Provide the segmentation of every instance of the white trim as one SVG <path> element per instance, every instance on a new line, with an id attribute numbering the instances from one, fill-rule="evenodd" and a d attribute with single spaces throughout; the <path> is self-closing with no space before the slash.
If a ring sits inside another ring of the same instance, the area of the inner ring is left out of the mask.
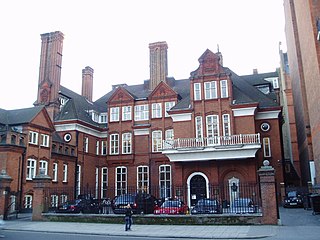
<path id="1" fill-rule="evenodd" d="M 255 112 L 256 108 L 257 107 L 251 107 L 249 108 L 242 108 L 232 109 L 233 113 L 233 114 L 235 117 L 242 116 L 253 116 Z"/>
<path id="2" fill-rule="evenodd" d="M 80 124 L 70 123 L 72 124 L 61 124 L 55 125 L 55 128 L 57 132 L 68 131 L 77 131 L 85 133 L 89 135 L 96 136 L 94 137 L 104 138 L 108 137 L 108 135 L 107 131 L 103 132 L 101 132 Z"/>
<path id="3" fill-rule="evenodd" d="M 228 160 L 239 159 L 254 158 L 256 154 L 257 150 L 261 148 L 261 144 L 249 144 L 247 145 L 243 145 L 221 148 L 210 147 L 202 149 L 182 150 L 166 150 L 161 152 L 169 158 L 170 162 L 189 162 L 194 161 L 196 162 L 212 160 L 214 161 L 219 160 Z"/>
<path id="4" fill-rule="evenodd" d="M 276 111 L 259 112 L 256 114 L 255 119 L 258 120 L 273 119 L 277 119 L 279 115 L 279 113 L 282 111 L 278 110 L 274 110 Z"/>
<path id="5" fill-rule="evenodd" d="M 171 118 L 172 118 L 173 122 L 190 121 L 191 121 L 191 119 L 192 113 L 184 113 L 182 114 L 170 114 Z"/>
<path id="6" fill-rule="evenodd" d="M 209 180 L 208 178 L 204 173 L 200 172 L 193 172 L 192 175 L 191 173 L 187 179 L 187 202 L 189 209 L 191 208 L 190 193 L 190 182 L 191 178 L 197 175 L 199 175 L 205 178 L 206 182 L 206 194 L 208 199 L 209 195 Z"/>
<path id="7" fill-rule="evenodd" d="M 149 133 L 149 128 L 146 128 L 142 129 L 134 129 L 134 136 L 147 135 L 149 135 L 150 131 Z"/>

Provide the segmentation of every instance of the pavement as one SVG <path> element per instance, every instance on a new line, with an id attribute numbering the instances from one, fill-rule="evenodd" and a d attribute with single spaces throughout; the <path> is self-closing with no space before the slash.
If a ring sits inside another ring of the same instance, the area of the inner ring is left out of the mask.
<path id="1" fill-rule="evenodd" d="M 265 238 L 277 235 L 283 226 L 283 224 L 275 225 L 248 225 L 244 226 L 226 225 L 196 225 L 191 227 L 187 225 L 132 225 L 132 231 L 124 231 L 124 224 L 85 223 L 69 222 L 55 222 L 31 221 L 31 216 L 30 216 L 18 217 L 18 219 L 5 221 L 4 230 L 6 230 L 44 232 L 69 233 L 111 236 L 123 236 L 146 237 L 175 238 L 198 239 L 254 239 Z M 308 211 L 302 209 L 300 214 Z M 312 217 L 309 211 L 309 215 L 307 218 Z M 286 214 L 287 210 L 283 212 Z"/>

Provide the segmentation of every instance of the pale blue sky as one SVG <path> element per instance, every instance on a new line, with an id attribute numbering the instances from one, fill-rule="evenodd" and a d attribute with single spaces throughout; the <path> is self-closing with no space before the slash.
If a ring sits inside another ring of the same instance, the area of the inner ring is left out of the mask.
<path id="1" fill-rule="evenodd" d="M 14 109 L 31 107 L 36 99 L 38 80 L 41 41 L 40 34 L 55 31 L 62 31 L 65 36 L 63 49 L 62 72 L 61 84 L 76 92 L 81 93 L 82 70 L 86 65 L 94 68 L 94 87 L 93 100 L 97 99 L 109 91 L 112 84 L 124 83 L 131 84 L 141 84 L 144 80 L 149 78 L 149 43 L 159 41 L 166 41 L 168 45 L 168 65 L 169 75 L 179 79 L 185 79 L 189 77 L 191 72 L 198 67 L 198 59 L 207 48 L 216 53 L 218 43 L 224 59 L 224 65 L 241 75 L 251 74 L 253 69 L 257 68 L 259 72 L 275 71 L 279 64 L 279 40 L 285 43 L 284 30 L 284 17 L 282 0 L 169 0 L 154 1 L 150 0 L 86 0 L 57 0 L 53 1 L 43 0 L 13 0 L 1 2 L 0 15 L 1 28 L 0 49 L 1 83 L 0 108 L 7 109 Z"/>

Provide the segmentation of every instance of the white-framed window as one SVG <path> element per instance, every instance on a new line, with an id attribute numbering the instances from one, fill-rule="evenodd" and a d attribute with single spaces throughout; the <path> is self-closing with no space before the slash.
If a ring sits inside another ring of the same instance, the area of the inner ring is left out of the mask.
<path id="1" fill-rule="evenodd" d="M 108 168 L 106 167 L 102 167 L 101 172 L 101 197 L 102 199 L 107 198 L 108 182 Z"/>
<path id="2" fill-rule="evenodd" d="M 44 174 L 47 175 L 48 173 L 48 162 L 44 160 L 40 160 L 39 163 L 39 172 Z"/>
<path id="3" fill-rule="evenodd" d="M 201 83 L 194 83 L 194 100 L 201 100 Z"/>
<path id="4" fill-rule="evenodd" d="M 272 83 L 273 89 L 278 89 L 279 87 L 279 82 L 278 77 L 272 77 L 270 78 L 265 78 L 264 80 L 268 81 L 268 82 Z"/>
<path id="5" fill-rule="evenodd" d="M 25 195 L 24 200 L 24 208 L 27 209 L 32 209 L 33 196 L 31 195 Z"/>
<path id="6" fill-rule="evenodd" d="M 61 195 L 60 196 L 60 203 L 63 204 L 66 202 L 67 202 L 68 198 L 68 196 L 64 194 L 63 194 Z"/>
<path id="7" fill-rule="evenodd" d="M 196 118 L 195 116 L 195 128 L 196 138 L 198 139 L 202 139 L 203 137 L 203 131 L 202 118 L 201 116 L 197 116 Z"/>
<path id="8" fill-rule="evenodd" d="M 107 123 L 107 113 L 101 113 L 99 119 L 99 123 Z"/>
<path id="9" fill-rule="evenodd" d="M 116 188 L 115 195 L 117 196 L 123 194 L 125 194 L 127 191 L 127 168 L 123 166 L 119 167 L 116 167 L 116 183 L 115 190 Z"/>
<path id="10" fill-rule="evenodd" d="M 170 117 L 170 115 L 166 112 L 169 111 L 174 105 L 175 107 L 175 102 L 173 101 L 169 102 L 165 102 L 165 117 Z"/>
<path id="11" fill-rule="evenodd" d="M 68 182 L 68 165 L 67 164 L 63 164 L 63 182 Z"/>
<path id="12" fill-rule="evenodd" d="M 271 151 L 270 138 L 268 137 L 264 138 L 263 139 L 263 145 L 264 157 L 271 157 Z"/>
<path id="13" fill-rule="evenodd" d="M 139 105 L 135 106 L 135 114 L 134 112 L 135 117 L 135 121 L 137 121 L 148 120 L 149 118 L 149 108 L 147 104 L 143 105 Z"/>
<path id="14" fill-rule="evenodd" d="M 137 188 L 139 192 L 148 193 L 149 193 L 149 167 L 147 166 L 138 166 L 137 169 Z"/>
<path id="15" fill-rule="evenodd" d="M 122 136 L 122 154 L 131 154 L 132 150 L 132 134 L 130 133 L 123 133 Z"/>
<path id="16" fill-rule="evenodd" d="M 119 121 L 119 107 L 111 107 L 110 110 L 110 122 L 114 122 Z"/>
<path id="17" fill-rule="evenodd" d="M 52 177 L 53 175 L 52 180 L 53 182 L 57 182 L 58 180 L 58 163 L 53 163 L 53 165 L 52 172 L 53 170 Z"/>
<path id="18" fill-rule="evenodd" d="M 217 98 L 217 85 L 216 81 L 211 81 L 213 82 L 206 82 L 204 83 L 205 91 L 205 99 L 213 99 Z"/>
<path id="19" fill-rule="evenodd" d="M 59 199 L 58 195 L 51 195 L 51 207 L 54 208 L 58 207 Z"/>
<path id="20" fill-rule="evenodd" d="M 97 139 L 96 144 L 96 155 L 99 155 L 99 143 L 100 143 Z"/>
<path id="21" fill-rule="evenodd" d="M 279 87 L 279 83 L 278 78 L 273 78 L 272 80 L 272 84 L 274 89 L 278 89 Z"/>
<path id="22" fill-rule="evenodd" d="M 152 118 L 161 118 L 162 116 L 162 103 L 153 103 L 152 106 Z"/>
<path id="23" fill-rule="evenodd" d="M 122 109 L 122 121 L 125 121 L 132 120 L 132 107 L 130 106 L 123 106 Z"/>
<path id="24" fill-rule="evenodd" d="M 36 175 L 36 160 L 34 159 L 28 159 L 27 162 L 27 170 L 26 179 L 28 180 L 32 180 Z"/>
<path id="25" fill-rule="evenodd" d="M 114 134 L 110 134 L 110 152 L 109 150 L 110 155 L 114 155 L 119 154 L 119 134 L 115 133 Z"/>
<path id="26" fill-rule="evenodd" d="M 86 137 L 84 139 L 84 150 L 87 154 L 88 153 L 89 143 L 89 139 L 90 138 Z"/>
<path id="27" fill-rule="evenodd" d="M 169 165 L 160 165 L 159 168 L 159 180 L 160 194 L 160 198 L 167 198 L 171 197 L 171 166 Z"/>
<path id="28" fill-rule="evenodd" d="M 169 129 L 165 131 L 165 140 L 173 140 L 174 138 L 174 130 L 173 129 Z"/>
<path id="29" fill-rule="evenodd" d="M 40 145 L 45 147 L 49 147 L 49 135 L 43 134 L 41 134 L 41 141 Z"/>
<path id="30" fill-rule="evenodd" d="M 206 126 L 208 142 L 208 145 L 213 144 L 217 144 L 218 142 L 219 130 L 219 122 L 218 115 L 208 115 L 210 116 L 206 116 Z"/>
<path id="31" fill-rule="evenodd" d="M 98 198 L 99 186 L 99 168 L 96 167 L 95 172 L 95 197 Z"/>
<path id="32" fill-rule="evenodd" d="M 101 155 L 107 155 L 107 142 L 108 141 L 105 140 L 101 141 Z"/>
<path id="33" fill-rule="evenodd" d="M 229 136 L 231 135 L 230 126 L 230 115 L 228 114 L 224 114 L 222 115 L 223 127 L 223 135 L 225 136 Z"/>
<path id="34" fill-rule="evenodd" d="M 221 98 L 225 98 L 229 97 L 228 94 L 228 84 L 227 80 L 221 80 L 220 82 Z"/>
<path id="35" fill-rule="evenodd" d="M 89 111 L 89 114 L 91 114 L 91 117 L 94 122 L 99 122 L 99 114 L 97 112 L 93 111 Z"/>
<path id="36" fill-rule="evenodd" d="M 160 152 L 162 148 L 162 131 L 160 130 L 156 130 L 158 131 L 153 131 L 152 134 L 152 152 Z"/>
<path id="37" fill-rule="evenodd" d="M 36 132 L 30 131 L 29 134 L 29 142 L 30 144 L 34 144 L 37 145 L 38 143 L 38 133 Z"/>
<path id="38" fill-rule="evenodd" d="M 76 194 L 77 196 L 80 195 L 81 191 L 81 165 L 78 164 L 77 167 L 76 172 L 77 170 L 76 175 L 77 173 L 76 180 Z"/>

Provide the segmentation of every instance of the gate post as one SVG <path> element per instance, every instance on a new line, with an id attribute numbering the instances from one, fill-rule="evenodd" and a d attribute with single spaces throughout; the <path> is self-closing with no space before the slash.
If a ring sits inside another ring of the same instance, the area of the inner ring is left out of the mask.
<path id="1" fill-rule="evenodd" d="M 6 220 L 7 218 L 7 209 L 9 202 L 10 185 L 13 179 L 8 175 L 7 174 L 5 170 L 2 170 L 0 174 L 0 218 Z"/>
<path id="2" fill-rule="evenodd" d="M 269 166 L 269 161 L 264 159 L 263 166 L 258 170 L 258 174 L 260 179 L 260 187 L 262 206 L 262 224 L 274 224 L 272 225 L 278 224 L 278 220 L 277 207 L 278 209 L 276 193 L 275 180 L 275 171 L 273 167 Z"/>
<path id="3" fill-rule="evenodd" d="M 48 188 L 51 182 L 51 177 L 47 175 L 46 175 L 41 171 L 39 172 L 41 173 L 33 178 L 34 185 L 33 189 L 34 189 L 33 201 L 32 206 L 33 204 L 32 216 L 32 220 L 35 221 L 43 220 L 42 215 L 45 209 L 46 205 L 46 191 Z"/>

